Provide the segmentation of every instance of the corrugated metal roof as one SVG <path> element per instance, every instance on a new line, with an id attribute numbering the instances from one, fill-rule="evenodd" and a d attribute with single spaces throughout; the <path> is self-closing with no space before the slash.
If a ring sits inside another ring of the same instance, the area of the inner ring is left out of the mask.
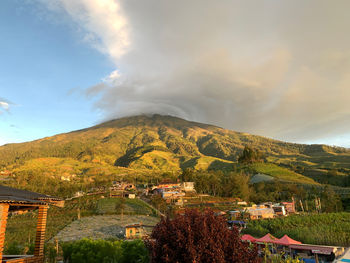
<path id="1" fill-rule="evenodd" d="M 335 252 L 337 249 L 336 247 L 328 246 L 313 245 L 305 244 L 295 244 L 288 246 L 293 249 L 305 250 L 309 250 L 313 253 L 319 254 L 323 254 L 330 255 L 330 254 Z"/>
<path id="2" fill-rule="evenodd" d="M 39 204 L 45 204 L 45 202 L 43 201 L 36 200 L 23 198 L 17 197 L 0 196 L 0 203 L 15 203 L 32 204 L 32 203 Z"/>

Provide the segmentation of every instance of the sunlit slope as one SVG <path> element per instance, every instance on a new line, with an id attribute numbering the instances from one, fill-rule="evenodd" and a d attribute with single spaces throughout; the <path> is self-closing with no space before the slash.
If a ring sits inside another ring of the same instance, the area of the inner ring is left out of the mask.
<path id="1" fill-rule="evenodd" d="M 65 159 L 64 164 L 68 159 L 85 165 L 90 164 L 108 167 L 122 167 L 136 170 L 141 169 L 163 171 L 179 171 L 185 168 L 193 168 L 199 170 L 215 169 L 224 170 L 231 170 L 245 146 L 249 146 L 263 152 L 268 162 L 286 166 L 301 166 L 310 169 L 320 169 L 341 168 L 346 175 L 350 166 L 350 151 L 344 148 L 321 145 L 308 145 L 288 143 L 267 138 L 224 129 L 211 125 L 187 121 L 179 118 L 168 116 L 155 115 L 151 116 L 135 116 L 109 121 L 93 127 L 68 133 L 61 134 L 26 143 L 11 144 L 0 147 L 0 167 L 28 165 L 29 160 L 52 157 Z M 289 178 L 294 176 L 289 174 Z"/>

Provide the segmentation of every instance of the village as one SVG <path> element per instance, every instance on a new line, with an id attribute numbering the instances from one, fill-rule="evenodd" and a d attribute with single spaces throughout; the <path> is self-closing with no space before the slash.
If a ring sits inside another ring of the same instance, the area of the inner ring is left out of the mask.
<path id="1" fill-rule="evenodd" d="M 155 205 L 152 200 L 157 199 L 162 201 L 174 213 L 182 214 L 186 208 L 210 209 L 214 211 L 217 216 L 224 217 L 227 221 L 227 228 L 237 227 L 241 233 L 241 237 L 242 241 L 258 245 L 260 257 L 268 256 L 271 257 L 282 254 L 286 257 L 298 258 L 306 262 L 349 262 L 344 260 L 350 258 L 350 251 L 344 247 L 304 244 L 285 235 L 281 238 L 277 238 L 269 233 L 261 237 L 254 237 L 248 234 L 243 234 L 245 229 L 251 220 L 270 219 L 288 216 L 301 213 L 297 211 L 294 199 L 278 203 L 266 202 L 259 204 L 252 204 L 238 198 L 219 198 L 203 194 L 197 194 L 194 186 L 194 182 L 174 182 L 166 180 L 154 185 L 146 185 L 136 186 L 132 183 L 116 181 L 111 182 L 111 185 L 106 187 L 92 188 L 86 193 L 81 191 L 76 193 L 72 198 L 79 198 L 85 195 L 89 196 L 94 195 L 98 195 L 102 198 L 118 198 L 141 199 L 151 205 Z M 153 227 L 139 222 L 135 222 L 125 225 L 124 237 L 128 240 L 144 238 L 148 237 Z M 165 215 L 166 211 L 159 211 L 160 207 L 156 207 L 158 215 Z"/>

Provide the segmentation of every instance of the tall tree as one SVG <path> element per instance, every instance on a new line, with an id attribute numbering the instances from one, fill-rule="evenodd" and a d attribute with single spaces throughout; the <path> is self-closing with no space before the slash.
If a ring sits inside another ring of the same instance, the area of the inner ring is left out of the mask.
<path id="1" fill-rule="evenodd" d="M 224 263 L 228 262 L 233 263 L 257 263 L 259 260 L 256 247 L 250 247 L 248 243 L 243 243 L 240 238 L 238 230 L 235 228 L 232 230 L 228 229 L 226 221 L 223 217 L 216 216 L 212 210 L 206 210 L 202 213 L 197 210 L 185 210 L 184 215 L 176 215 L 173 219 L 167 218 L 163 218 L 153 230 L 150 239 L 145 242 L 150 250 L 151 258 L 151 262 L 192 263 Z"/>
<path id="2" fill-rule="evenodd" d="M 239 156 L 238 161 L 242 163 L 250 163 L 259 162 L 263 161 L 263 157 L 262 153 L 257 150 L 255 150 L 247 146 L 245 146 L 244 151 L 243 149 L 242 155 Z"/>

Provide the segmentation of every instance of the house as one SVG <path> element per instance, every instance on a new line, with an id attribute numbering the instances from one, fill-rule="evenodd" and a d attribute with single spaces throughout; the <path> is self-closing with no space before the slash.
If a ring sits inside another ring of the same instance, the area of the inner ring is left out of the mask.
<path id="1" fill-rule="evenodd" d="M 296 213 L 295 207 L 295 203 L 293 202 L 282 202 L 281 204 L 284 206 L 288 214 L 292 214 Z"/>
<path id="2" fill-rule="evenodd" d="M 194 183 L 195 182 L 183 182 L 181 185 L 182 190 L 186 192 L 195 192 Z"/>
<path id="3" fill-rule="evenodd" d="M 160 189 L 168 188 L 170 189 L 175 188 L 179 188 L 181 187 L 180 183 L 176 183 L 168 181 L 164 181 L 160 183 L 156 186 L 153 186 L 152 189 L 153 190 L 157 188 L 162 188 Z"/>
<path id="4" fill-rule="evenodd" d="M 83 191 L 78 191 L 76 192 L 75 192 L 73 196 L 74 198 L 78 198 L 84 196 L 85 194 L 85 192 Z"/>
<path id="5" fill-rule="evenodd" d="M 126 239 L 142 238 L 143 237 L 147 234 L 146 233 L 142 224 L 143 223 L 135 223 L 137 224 L 133 224 L 125 226 L 125 235 Z"/>
<path id="6" fill-rule="evenodd" d="M 287 214 L 284 206 L 282 205 L 273 205 L 271 208 L 273 209 L 275 214 L 278 216 L 286 216 Z"/>
<path id="7" fill-rule="evenodd" d="M 44 263 L 44 249 L 47 213 L 49 205 L 54 205 L 60 207 L 64 207 L 64 201 L 58 198 L 33 192 L 0 185 L 0 262 L 17 263 Z M 22 212 L 38 209 L 38 214 L 36 234 L 34 253 L 34 255 L 3 255 L 6 228 L 8 216 L 9 213 Z"/>
<path id="8" fill-rule="evenodd" d="M 161 194 L 163 199 L 174 199 L 185 196 L 185 193 L 177 191 L 163 191 Z"/>
<path id="9" fill-rule="evenodd" d="M 265 208 L 259 207 L 250 207 L 246 209 L 246 211 L 249 215 L 250 219 L 261 219 L 270 218 L 274 218 L 275 214 L 274 210 L 272 208 L 268 208 L 264 207 Z"/>
<path id="10" fill-rule="evenodd" d="M 135 185 L 131 183 L 127 183 L 123 182 L 114 181 L 113 180 L 112 185 L 109 189 L 109 190 L 113 191 L 122 190 L 120 191 L 132 190 L 136 190 L 136 189 Z"/>
<path id="11" fill-rule="evenodd" d="M 127 193 L 126 192 L 125 197 L 131 199 L 135 199 L 136 195 L 135 193 Z"/>

